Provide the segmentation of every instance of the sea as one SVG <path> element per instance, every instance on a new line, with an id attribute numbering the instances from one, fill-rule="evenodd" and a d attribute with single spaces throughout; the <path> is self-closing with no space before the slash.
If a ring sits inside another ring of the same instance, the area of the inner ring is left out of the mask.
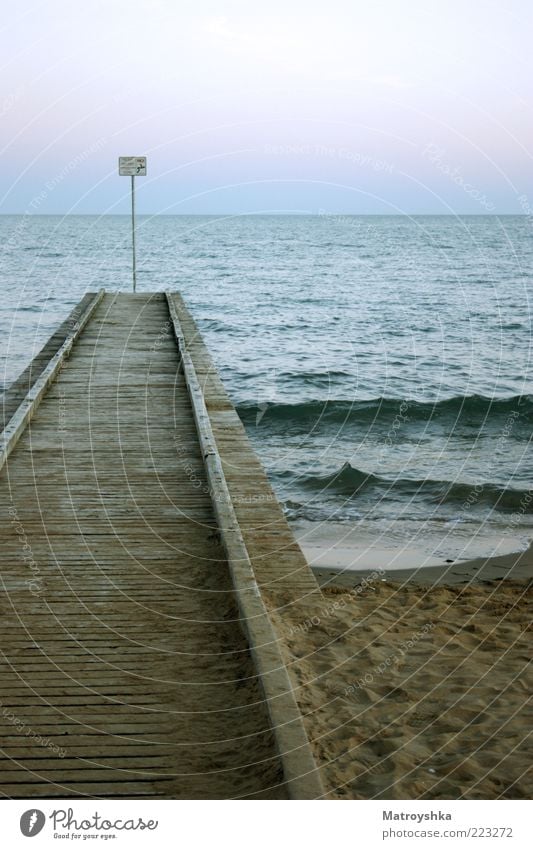
<path id="1" fill-rule="evenodd" d="M 288 519 L 300 536 L 311 529 L 313 538 L 346 528 L 361 541 L 379 538 L 385 547 L 416 546 L 443 561 L 524 549 L 533 537 L 533 462 L 531 440 L 533 427 L 532 352 L 533 220 L 528 216 L 363 216 L 317 215 L 177 216 L 139 216 L 137 220 L 137 291 L 180 290 L 186 299 Z M 0 378 L 4 387 L 16 377 L 85 292 L 99 289 L 131 291 L 131 223 L 128 216 L 72 216 L 0 216 Z"/>

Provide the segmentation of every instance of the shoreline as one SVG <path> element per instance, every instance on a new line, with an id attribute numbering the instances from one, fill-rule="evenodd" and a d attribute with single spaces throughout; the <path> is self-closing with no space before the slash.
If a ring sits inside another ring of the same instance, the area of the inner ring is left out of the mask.
<path id="1" fill-rule="evenodd" d="M 315 558 L 309 556 L 310 549 L 303 546 L 303 550 L 320 586 L 325 588 L 329 585 L 354 588 L 371 577 L 375 579 L 377 573 L 381 581 L 415 585 L 431 586 L 486 583 L 508 579 L 525 580 L 533 578 L 533 541 L 526 550 L 488 557 L 481 557 L 437 565 L 430 565 L 407 568 L 390 568 L 384 561 L 356 570 L 336 561 L 332 555 L 330 562 L 318 565 Z"/>
<path id="2" fill-rule="evenodd" d="M 287 594 L 287 604 L 272 614 L 280 633 L 284 635 L 286 657 L 329 799 L 443 800 L 448 799 L 523 799 L 531 796 L 529 731 L 532 723 L 526 694 L 532 689 L 529 674 L 533 564 L 533 543 L 524 550 L 508 551 L 517 540 L 507 537 L 491 549 L 505 552 L 442 563 L 449 550 L 446 544 L 434 550 L 419 537 L 399 539 L 362 535 L 359 527 L 335 538 L 332 526 L 301 532 L 299 541 L 320 586 L 320 594 L 296 604 Z M 438 554 L 442 562 L 428 565 Z"/>

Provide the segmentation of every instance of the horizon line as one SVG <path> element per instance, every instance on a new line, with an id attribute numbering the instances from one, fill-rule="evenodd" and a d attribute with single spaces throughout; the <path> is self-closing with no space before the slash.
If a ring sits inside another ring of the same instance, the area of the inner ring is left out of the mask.
<path id="1" fill-rule="evenodd" d="M 527 218 L 531 217 L 531 213 L 525 212 L 486 212 L 482 213 L 472 212 L 444 213 L 415 212 L 395 213 L 358 212 L 234 212 L 212 213 L 208 212 L 188 213 L 178 213 L 136 212 L 136 218 L 145 217 L 218 217 L 222 218 L 249 217 L 307 217 L 320 218 L 343 217 L 393 217 L 397 218 L 430 217 L 449 217 L 453 218 L 462 217 L 520 217 Z M 126 217 L 131 218 L 131 213 L 87 212 L 88 213 L 70 212 L 41 213 L 35 212 L 0 212 L 0 216 L 51 217 Z"/>

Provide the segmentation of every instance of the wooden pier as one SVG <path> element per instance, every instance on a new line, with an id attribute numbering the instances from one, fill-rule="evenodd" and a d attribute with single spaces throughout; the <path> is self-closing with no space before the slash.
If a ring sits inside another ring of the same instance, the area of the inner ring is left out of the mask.
<path id="1" fill-rule="evenodd" d="M 17 798 L 320 798 L 324 792 L 283 655 L 283 647 L 269 615 L 281 594 L 298 600 L 319 591 L 195 325 L 179 294 L 87 294 L 5 396 L 0 451 L 1 578 L 0 589 L 0 795 Z"/>

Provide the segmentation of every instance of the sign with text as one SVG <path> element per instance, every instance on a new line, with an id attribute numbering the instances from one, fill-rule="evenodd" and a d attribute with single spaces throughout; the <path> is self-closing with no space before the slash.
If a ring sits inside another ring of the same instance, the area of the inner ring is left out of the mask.
<path id="1" fill-rule="evenodd" d="M 147 170 L 147 158 L 144 156 L 123 156 L 119 158 L 119 176 L 146 176 Z"/>

